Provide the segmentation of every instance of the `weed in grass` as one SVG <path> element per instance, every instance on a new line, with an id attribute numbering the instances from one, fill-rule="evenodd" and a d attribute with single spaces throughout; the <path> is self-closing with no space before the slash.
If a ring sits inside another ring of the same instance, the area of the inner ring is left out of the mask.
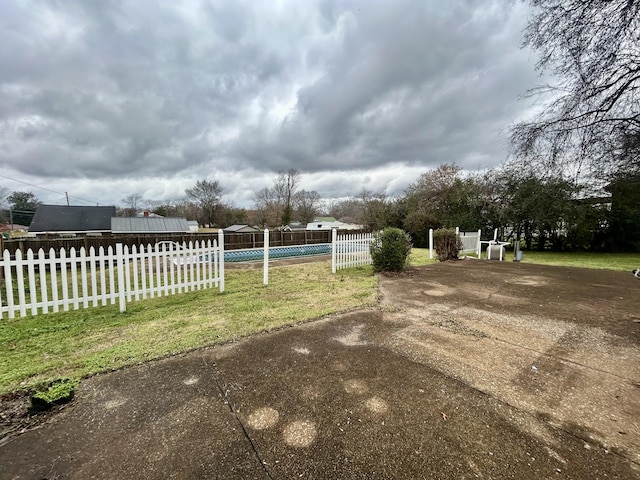
<path id="1" fill-rule="evenodd" d="M 31 396 L 32 408 L 37 411 L 48 409 L 55 405 L 60 405 L 68 402 L 73 398 L 76 385 L 77 387 L 77 382 L 66 379 L 59 379 L 52 382 Z"/>

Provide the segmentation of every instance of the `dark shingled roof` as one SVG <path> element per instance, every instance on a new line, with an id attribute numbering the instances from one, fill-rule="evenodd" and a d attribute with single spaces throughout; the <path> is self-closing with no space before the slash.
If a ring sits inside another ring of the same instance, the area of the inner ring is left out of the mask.
<path id="1" fill-rule="evenodd" d="M 48 205 L 39 205 L 34 216 L 29 228 L 29 232 L 81 232 L 96 231 L 109 232 L 111 229 L 111 218 L 116 216 L 116 206 L 70 206 Z"/>

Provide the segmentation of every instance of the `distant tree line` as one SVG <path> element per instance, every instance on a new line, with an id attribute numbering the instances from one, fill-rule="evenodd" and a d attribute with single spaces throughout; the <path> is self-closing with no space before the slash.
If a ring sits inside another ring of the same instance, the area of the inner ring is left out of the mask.
<path id="1" fill-rule="evenodd" d="M 132 216 L 147 211 L 167 217 L 181 217 L 197 221 L 202 226 L 221 228 L 234 224 L 249 224 L 262 228 L 276 228 L 297 223 L 306 224 L 321 215 L 331 216 L 342 222 L 361 225 L 365 230 L 378 231 L 386 227 L 401 228 L 410 233 L 415 247 L 427 247 L 429 229 L 458 227 L 466 231 L 482 230 L 485 238 L 491 237 L 495 228 L 500 230 L 500 237 L 522 242 L 523 247 L 530 249 L 609 251 L 640 251 L 640 177 L 630 177 L 625 174 L 611 180 L 602 193 L 591 180 L 581 184 L 558 173 L 539 174 L 536 169 L 510 164 L 482 173 L 469 173 L 452 164 L 446 164 L 422 174 L 399 195 L 392 198 L 383 193 L 364 189 L 345 199 L 325 201 L 319 192 L 299 189 L 301 174 L 296 170 L 283 171 L 275 177 L 272 186 L 256 192 L 254 210 L 248 210 L 221 202 L 222 185 L 216 180 L 200 180 L 185 191 L 185 198 L 177 202 L 153 202 L 136 193 L 126 196 L 117 210 L 117 215 Z M 14 224 L 28 225 L 40 201 L 32 192 L 11 192 L 0 188 L 1 221 L 8 222 L 10 208 Z"/>
<path id="2" fill-rule="evenodd" d="M 398 197 L 391 199 L 382 194 L 364 190 L 354 197 L 330 204 L 329 213 L 340 220 L 358 223 L 371 230 L 379 230 L 388 226 L 402 228 L 411 234 L 414 246 L 427 247 L 429 229 L 460 227 L 464 231 L 482 230 L 485 238 L 491 237 L 495 228 L 499 229 L 500 237 L 521 241 L 526 249 L 536 249 L 606 251 L 640 251 L 640 179 L 631 180 L 625 176 L 613 180 L 606 188 L 611 195 L 596 195 L 591 185 L 581 185 L 558 174 L 539 175 L 534 170 L 506 166 L 480 174 L 466 174 L 456 165 L 442 165 L 436 169 L 425 172 Z"/>

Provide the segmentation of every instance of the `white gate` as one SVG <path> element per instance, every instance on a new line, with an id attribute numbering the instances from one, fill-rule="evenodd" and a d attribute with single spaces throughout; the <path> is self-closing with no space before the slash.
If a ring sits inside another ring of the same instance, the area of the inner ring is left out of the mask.
<path id="1" fill-rule="evenodd" d="M 332 272 L 335 274 L 338 269 L 343 269 L 363 265 L 370 265 L 372 262 L 370 251 L 370 246 L 373 240 L 373 233 L 342 234 L 338 235 L 337 230 L 333 228 L 332 233 Z"/>

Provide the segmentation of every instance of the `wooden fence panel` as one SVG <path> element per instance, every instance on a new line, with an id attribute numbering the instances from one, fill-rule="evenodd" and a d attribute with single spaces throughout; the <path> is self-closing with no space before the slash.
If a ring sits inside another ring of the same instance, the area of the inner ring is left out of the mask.
<path id="1" fill-rule="evenodd" d="M 92 246 L 97 252 L 102 246 L 105 250 L 111 247 L 114 251 L 118 243 L 128 247 L 130 252 L 133 246 L 152 245 L 161 242 L 174 242 L 180 245 L 191 242 L 219 241 L 217 233 L 179 233 L 177 234 L 141 234 L 137 235 L 125 234 L 107 234 L 100 236 L 81 236 L 72 238 L 50 237 L 40 237 L 36 238 L 24 237 L 12 239 L 7 239 L 2 242 L 3 251 L 8 250 L 13 258 L 17 250 L 25 252 L 30 249 L 36 252 L 42 249 L 47 256 L 50 250 L 59 251 L 63 248 L 69 253 L 73 247 L 77 253 L 84 247 L 85 252 L 89 252 Z M 276 230 L 270 232 L 270 246 L 285 246 L 327 243 L 331 243 L 331 231 L 296 231 L 286 232 Z M 224 233 L 225 250 L 260 248 L 264 248 L 264 231 L 254 233 Z"/>

